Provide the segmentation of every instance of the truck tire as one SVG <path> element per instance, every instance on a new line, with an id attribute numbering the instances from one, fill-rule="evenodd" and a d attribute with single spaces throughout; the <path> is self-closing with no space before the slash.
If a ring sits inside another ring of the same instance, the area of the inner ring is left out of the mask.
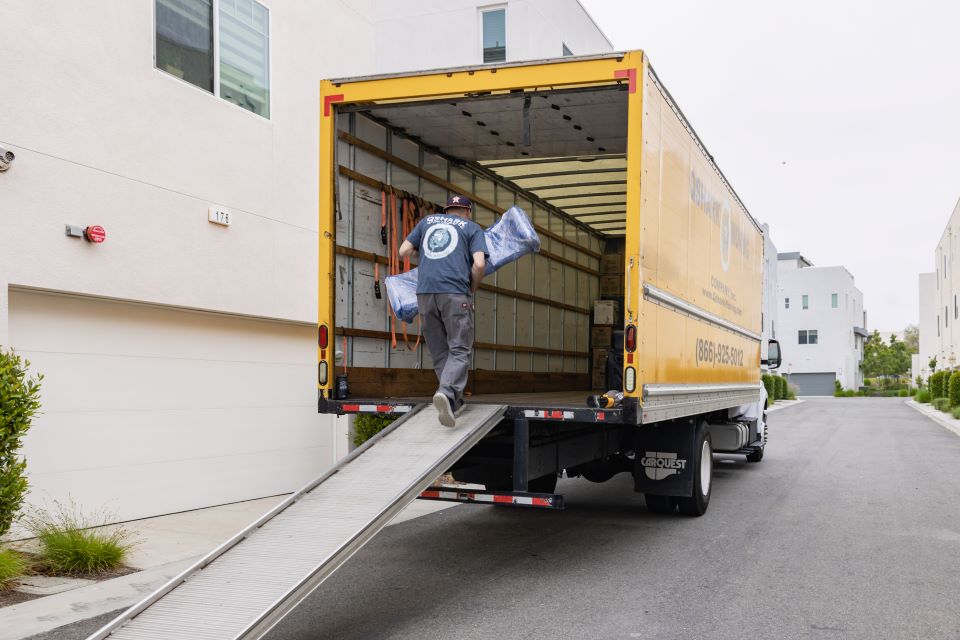
<path id="1" fill-rule="evenodd" d="M 689 497 L 682 497 L 676 498 L 677 506 L 681 514 L 691 516 L 702 516 L 706 511 L 709 504 L 712 488 L 712 473 L 713 469 L 712 450 L 712 440 L 704 422 L 698 426 L 696 434 L 693 486 L 693 495 Z"/>
<path id="2" fill-rule="evenodd" d="M 668 515 L 672 514 L 675 510 L 677 506 L 676 498 L 672 496 L 665 496 L 650 494 L 644 494 L 644 498 L 647 506 L 648 511 L 652 513 Z"/>

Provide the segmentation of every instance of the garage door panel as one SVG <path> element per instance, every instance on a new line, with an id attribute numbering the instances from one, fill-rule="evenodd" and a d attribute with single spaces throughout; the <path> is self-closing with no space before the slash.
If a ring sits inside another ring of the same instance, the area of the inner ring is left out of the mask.
<path id="1" fill-rule="evenodd" d="M 49 413 L 44 416 L 40 428 L 32 430 L 23 447 L 32 473 L 68 472 L 101 467 L 149 465 L 188 459 L 209 460 L 256 453 L 290 450 L 289 442 L 296 442 L 303 447 L 327 447 L 332 440 L 331 427 L 305 424 L 299 418 L 302 414 L 301 408 L 239 409 L 225 410 L 184 410 L 157 412 L 135 416 L 135 423 L 131 425 L 131 416 L 124 412 Z M 260 465 L 256 473 L 283 474 L 283 467 L 271 469 Z M 229 431 L 219 427 L 229 424 Z"/>
<path id="2" fill-rule="evenodd" d="M 798 386 L 798 395 L 817 396 L 832 396 L 835 390 L 835 385 L 836 375 L 832 372 L 821 372 L 817 373 L 793 373 L 787 376 L 789 383 Z"/>
<path id="3" fill-rule="evenodd" d="M 279 407 L 294 405 L 316 409 L 315 366 L 261 363 L 151 358 L 38 352 L 18 349 L 31 362 L 33 371 L 45 372 L 42 394 L 45 412 L 163 410 L 182 408 Z"/>
<path id="4" fill-rule="evenodd" d="M 198 460 L 189 459 L 152 465 L 119 465 L 78 470 L 67 473 L 31 473 L 31 483 L 44 489 L 39 495 L 35 488 L 30 495 L 31 503 L 49 505 L 53 496 L 71 496 L 85 512 L 103 508 L 115 514 L 118 519 L 127 520 L 239 501 L 291 492 L 299 488 L 316 475 L 324 460 L 332 454 L 328 447 L 313 447 L 290 451 L 261 452 L 225 458 Z M 283 467 L 284 474 L 273 474 L 266 470 Z M 112 487 L 108 496 L 103 493 L 103 486 Z"/>
<path id="5" fill-rule="evenodd" d="M 16 336 L 18 350 L 75 354 L 90 354 L 196 360 L 217 360 L 314 365 L 315 351 L 304 352 L 303 340 L 315 341 L 316 330 L 313 326 L 297 325 L 218 314 L 196 312 L 146 305 L 14 290 L 10 292 L 10 334 Z"/>

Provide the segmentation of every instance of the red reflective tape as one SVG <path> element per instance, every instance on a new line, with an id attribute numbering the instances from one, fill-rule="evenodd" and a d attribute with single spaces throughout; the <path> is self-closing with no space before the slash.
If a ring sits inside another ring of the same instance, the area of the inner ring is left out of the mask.
<path id="1" fill-rule="evenodd" d="M 603 411 L 599 411 L 596 415 L 596 420 L 601 421 L 605 420 L 605 414 Z"/>
<path id="2" fill-rule="evenodd" d="M 556 411 L 551 411 L 548 417 L 556 419 L 563 419 L 564 415 L 563 416 L 563 411 L 555 410 Z"/>
<path id="3" fill-rule="evenodd" d="M 393 407 L 389 405 L 377 405 L 376 410 L 379 413 L 389 413 L 393 411 Z"/>
<path id="4" fill-rule="evenodd" d="M 342 406 L 342 410 L 346 412 L 359 412 L 360 408 L 360 404 L 346 404 Z"/>
<path id="5" fill-rule="evenodd" d="M 440 497 L 440 491 L 432 490 L 426 490 L 421 493 L 421 497 L 432 498 L 436 498 Z"/>
<path id="6" fill-rule="evenodd" d="M 615 78 L 628 78 L 628 93 L 632 94 L 636 92 L 637 69 L 633 68 L 623 70 L 617 70 L 613 73 Z"/>
<path id="7" fill-rule="evenodd" d="M 534 497 L 532 500 L 532 505 L 537 506 L 551 506 L 551 501 L 547 499 Z"/>
<path id="8" fill-rule="evenodd" d="M 496 503 L 513 504 L 513 496 L 497 495 L 493 495 L 493 502 Z"/>
<path id="9" fill-rule="evenodd" d="M 335 102 L 340 102 L 344 100 L 344 94 L 337 94 L 335 95 L 329 95 L 324 97 L 324 102 L 323 113 L 324 117 L 328 117 L 330 114 L 331 104 Z"/>

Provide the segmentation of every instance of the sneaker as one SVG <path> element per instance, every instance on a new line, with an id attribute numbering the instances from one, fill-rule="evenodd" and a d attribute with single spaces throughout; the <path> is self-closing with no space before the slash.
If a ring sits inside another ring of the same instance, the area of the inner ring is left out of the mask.
<path id="1" fill-rule="evenodd" d="M 461 398 L 453 414 L 455 418 L 458 417 L 462 414 L 465 409 L 466 402 Z"/>
<path id="2" fill-rule="evenodd" d="M 445 426 L 451 428 L 455 426 L 456 422 L 449 398 L 443 393 L 438 391 L 433 397 L 433 404 L 438 413 L 440 423 Z"/>

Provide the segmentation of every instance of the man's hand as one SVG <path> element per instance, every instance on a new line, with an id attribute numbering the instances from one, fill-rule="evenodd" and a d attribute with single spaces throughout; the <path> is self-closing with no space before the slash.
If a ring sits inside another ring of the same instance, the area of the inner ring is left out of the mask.
<path id="1" fill-rule="evenodd" d="M 416 251 L 414 245 L 407 240 L 404 240 L 401 245 L 399 249 L 399 254 L 401 258 L 405 258 L 413 255 Z"/>
<path id="2" fill-rule="evenodd" d="M 471 270 L 471 292 L 474 293 L 478 290 L 484 276 L 485 268 L 485 254 L 482 252 L 475 252 L 473 255 L 473 264 Z"/>

